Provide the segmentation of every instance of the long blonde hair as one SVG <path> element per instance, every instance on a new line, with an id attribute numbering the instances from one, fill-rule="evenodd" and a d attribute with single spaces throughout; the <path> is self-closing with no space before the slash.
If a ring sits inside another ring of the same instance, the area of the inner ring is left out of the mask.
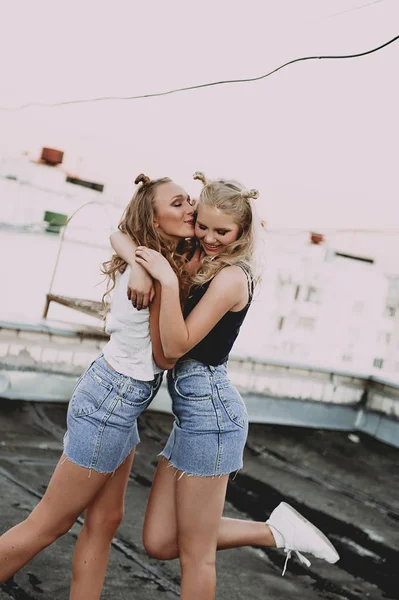
<path id="1" fill-rule="evenodd" d="M 155 250 L 165 256 L 179 279 L 182 298 L 186 295 L 188 286 L 188 278 L 184 269 L 186 262 L 185 255 L 191 244 L 189 240 L 182 239 L 177 246 L 164 238 L 161 231 L 155 225 L 156 210 L 155 197 L 156 190 L 163 184 L 170 183 L 171 179 L 166 177 L 153 180 L 141 173 L 135 180 L 135 184 L 142 184 L 137 189 L 125 210 L 118 227 L 120 231 L 128 235 L 138 244 Z M 128 263 L 115 253 L 111 259 L 103 263 L 101 270 L 107 278 L 107 289 L 103 297 L 104 306 L 106 296 L 113 290 L 116 284 L 116 274 L 124 272 Z"/>
<path id="2" fill-rule="evenodd" d="M 202 285 L 212 279 L 222 268 L 239 263 L 243 264 L 252 275 L 255 284 L 258 279 L 254 272 L 253 263 L 255 248 L 255 222 L 252 202 L 258 197 L 258 190 L 248 190 L 237 181 L 221 179 L 208 182 L 202 172 L 195 172 L 194 179 L 200 180 L 204 186 L 200 194 L 197 209 L 202 205 L 214 207 L 233 217 L 235 222 L 240 228 L 236 242 L 228 245 L 217 255 L 213 257 L 205 256 L 202 260 L 201 266 L 192 279 L 192 285 Z"/>

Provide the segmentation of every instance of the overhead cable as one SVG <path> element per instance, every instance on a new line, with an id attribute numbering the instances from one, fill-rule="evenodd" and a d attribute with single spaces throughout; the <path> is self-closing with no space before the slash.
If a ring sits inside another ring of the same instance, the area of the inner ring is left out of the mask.
<path id="1" fill-rule="evenodd" d="M 269 72 L 260 76 L 240 79 L 223 80 L 173 89 L 167 91 L 151 93 L 133 96 L 107 96 L 84 99 L 67 100 L 53 103 L 41 102 L 31 102 L 14 107 L 6 106 L 0 106 L 0 111 L 18 111 L 33 107 L 51 108 L 69 105 L 99 102 L 106 101 L 130 101 L 142 99 L 159 97 L 187 91 L 229 84 L 238 84 L 259 81 L 266 78 L 291 65 L 299 62 L 319 60 L 334 60 L 351 59 L 363 57 L 379 51 L 399 40 L 399 34 L 393 38 L 377 47 L 358 53 L 342 55 L 331 55 L 309 56 L 302 57 L 291 60 L 283 64 Z"/>

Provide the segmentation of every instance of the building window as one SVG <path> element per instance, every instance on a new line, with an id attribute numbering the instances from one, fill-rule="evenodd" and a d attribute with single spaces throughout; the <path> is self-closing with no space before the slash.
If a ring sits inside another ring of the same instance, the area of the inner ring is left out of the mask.
<path id="1" fill-rule="evenodd" d="M 342 361 L 346 363 L 351 363 L 353 359 L 352 355 L 348 354 L 344 354 L 342 357 Z"/>
<path id="2" fill-rule="evenodd" d="M 384 363 L 384 360 L 380 358 L 375 358 L 373 362 L 373 366 L 377 368 L 382 368 Z"/>
<path id="3" fill-rule="evenodd" d="M 295 352 L 297 345 L 292 342 L 285 342 L 282 346 L 282 350 L 285 352 L 292 354 Z"/>
<path id="4" fill-rule="evenodd" d="M 394 318 L 396 313 L 396 307 L 390 306 L 386 306 L 385 308 L 384 315 L 389 318 Z"/>
<path id="5" fill-rule="evenodd" d="M 277 328 L 280 332 L 282 330 L 284 325 L 285 319 L 285 317 L 283 316 L 281 317 L 279 317 L 278 320 Z"/>
<path id="6" fill-rule="evenodd" d="M 297 320 L 297 325 L 299 328 L 311 331 L 314 329 L 315 323 L 315 319 L 308 317 L 298 317 Z"/>
<path id="7" fill-rule="evenodd" d="M 391 341 L 391 333 L 382 331 L 380 331 L 377 336 L 377 342 L 382 343 L 386 345 L 389 345 Z"/>
<path id="8" fill-rule="evenodd" d="M 317 288 L 313 286 L 309 286 L 306 293 L 305 300 L 307 302 L 319 303 L 320 301 L 320 289 Z"/>
<path id="9" fill-rule="evenodd" d="M 298 300 L 299 299 L 300 291 L 300 286 L 298 285 L 295 287 L 295 291 L 294 300 Z"/>

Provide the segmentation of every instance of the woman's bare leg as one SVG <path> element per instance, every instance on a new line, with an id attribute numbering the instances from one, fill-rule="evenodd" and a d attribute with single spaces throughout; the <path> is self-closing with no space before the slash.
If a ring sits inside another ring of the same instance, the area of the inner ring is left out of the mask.
<path id="1" fill-rule="evenodd" d="M 28 562 L 43 549 L 69 530 L 81 512 L 86 508 L 101 489 L 107 482 L 111 474 L 103 474 L 78 466 L 67 459 L 63 454 L 53 474 L 45 494 L 33 511 L 24 521 L 15 526 L 0 537 L 0 582 L 4 582 Z"/>
<path id="2" fill-rule="evenodd" d="M 178 558 L 176 510 L 176 470 L 172 467 L 170 467 L 168 461 L 163 457 L 161 457 L 156 470 L 149 497 L 146 510 L 143 528 L 143 544 L 146 551 L 149 555 L 160 560 L 166 560 Z"/>
<path id="3" fill-rule="evenodd" d="M 340 560 L 336 550 L 323 533 L 287 504 L 283 502 L 274 509 L 266 523 L 226 518 L 220 517 L 219 526 L 212 525 L 217 531 L 217 550 L 253 545 L 284 548 L 310 554 L 323 559 L 332 564 Z M 179 528 L 179 512 L 184 504 L 178 504 L 179 477 L 181 473 L 169 465 L 165 459 L 161 459 L 157 469 L 147 508 L 143 533 L 144 546 L 148 553 L 155 558 L 165 560 L 177 558 L 183 559 Z M 184 474 L 182 479 L 207 480 L 213 479 L 208 477 L 192 477 Z M 193 520 L 199 534 L 203 526 L 195 515 Z M 203 503 L 208 502 L 208 496 L 204 493 Z M 309 561 L 302 556 L 301 561 L 309 565 Z"/>
<path id="4" fill-rule="evenodd" d="M 228 480 L 228 475 L 217 477 L 204 477 L 188 476 L 184 474 L 176 481 L 176 499 L 177 533 L 181 571 L 181 600 L 214 600 L 216 587 L 216 554 L 218 538 L 218 529 L 222 516 Z"/>
<path id="5" fill-rule="evenodd" d="M 96 600 L 100 598 L 107 566 L 112 540 L 122 520 L 124 512 L 124 501 L 129 475 L 133 464 L 134 454 L 134 449 L 126 460 L 116 471 L 92 501 L 86 509 L 84 523 L 76 545 L 73 557 L 72 576 L 72 582 L 70 600 Z"/>
<path id="6" fill-rule="evenodd" d="M 167 459 L 161 458 L 156 471 L 147 507 L 143 531 L 143 538 L 144 546 L 148 554 L 161 560 L 176 559 L 179 555 L 177 536 L 176 499 L 176 490 L 177 478 L 176 469 L 169 466 Z M 222 517 L 220 521 L 218 531 L 217 550 L 228 549 L 250 545 L 258 545 L 266 547 L 275 547 L 275 540 L 268 526 L 263 522 L 250 521 Z"/>

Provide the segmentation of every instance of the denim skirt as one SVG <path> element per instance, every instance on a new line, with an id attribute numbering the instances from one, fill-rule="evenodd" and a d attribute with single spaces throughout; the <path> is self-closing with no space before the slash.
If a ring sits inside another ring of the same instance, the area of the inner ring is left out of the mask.
<path id="1" fill-rule="evenodd" d="M 141 381 L 119 373 L 109 367 L 104 358 L 100 356 L 89 367 L 78 380 L 69 403 L 67 415 L 67 431 L 64 437 L 64 453 L 69 460 L 77 465 L 103 473 L 113 472 L 121 465 L 133 449 L 140 441 L 137 424 L 137 419 L 153 400 L 160 386 L 162 379 L 162 373 L 156 375 L 152 381 Z"/>
<path id="2" fill-rule="evenodd" d="M 177 363 L 174 369 L 168 372 L 168 387 L 172 400 L 173 411 L 175 419 L 172 431 L 164 449 L 161 454 L 177 469 L 188 474 L 198 476 L 217 476 L 234 472 L 242 468 L 243 454 L 248 432 L 248 419 L 246 407 L 238 391 L 228 379 L 226 364 L 214 367 L 206 365 L 196 360 L 184 360 Z"/>

